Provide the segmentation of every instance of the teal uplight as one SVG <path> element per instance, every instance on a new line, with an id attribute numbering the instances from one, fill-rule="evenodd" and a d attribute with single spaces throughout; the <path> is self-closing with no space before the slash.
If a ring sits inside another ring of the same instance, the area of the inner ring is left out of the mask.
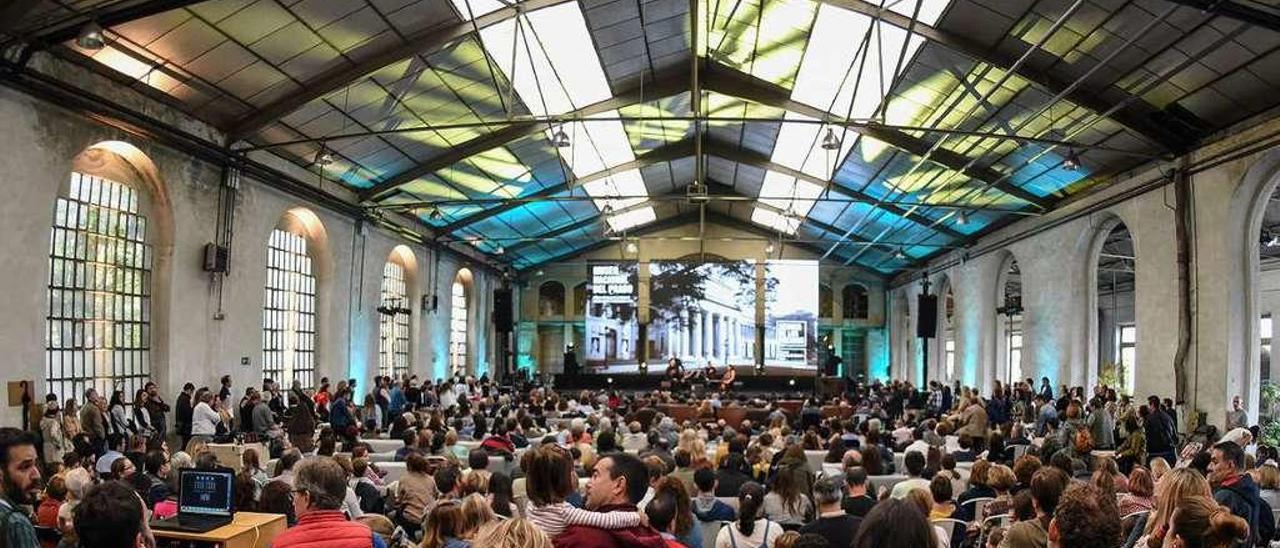
<path id="1" fill-rule="evenodd" d="M 881 328 L 867 330 L 866 335 L 868 374 L 868 381 L 879 380 L 885 382 L 891 382 L 890 365 L 891 353 L 886 330 Z"/>

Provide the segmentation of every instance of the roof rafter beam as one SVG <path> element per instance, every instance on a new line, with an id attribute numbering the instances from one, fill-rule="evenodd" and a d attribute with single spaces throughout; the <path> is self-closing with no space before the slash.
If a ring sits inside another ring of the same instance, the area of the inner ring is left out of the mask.
<path id="1" fill-rule="evenodd" d="M 85 24 L 93 20 L 105 29 L 125 24 L 151 16 L 200 3 L 205 0 L 152 0 L 130 4 L 116 8 L 107 7 L 100 10 L 89 11 L 70 17 L 51 28 L 23 37 L 38 47 L 46 47 L 76 38 Z"/>
<path id="2" fill-rule="evenodd" d="M 873 205 L 900 217 L 907 219 L 915 223 L 953 238 L 964 239 L 966 235 L 941 225 L 933 226 L 933 220 L 893 204 L 881 203 L 876 199 L 858 190 L 841 184 L 834 180 L 826 181 L 803 172 L 777 163 L 757 152 L 734 146 L 717 139 L 709 139 L 704 145 L 704 152 L 709 155 L 718 157 L 737 163 L 772 171 L 807 182 L 826 189 L 828 188 Z M 821 198 L 811 201 L 821 202 Z"/>
<path id="3" fill-rule="evenodd" d="M 1280 14 L 1270 12 L 1251 6 L 1228 0 L 1167 0 L 1176 4 L 1183 5 L 1237 20 L 1242 22 L 1280 32 Z"/>
<path id="4" fill-rule="evenodd" d="M 879 17 L 881 21 L 904 29 L 912 28 L 916 34 L 955 52 L 1006 71 L 1014 67 L 1018 56 L 1002 54 L 967 37 L 917 22 L 912 26 L 910 17 L 893 12 L 867 0 L 819 0 L 824 3 L 857 12 L 870 17 Z M 1110 119 L 1150 141 L 1174 152 L 1186 150 L 1192 143 L 1178 132 L 1150 118 L 1154 112 L 1141 112 L 1139 101 L 1130 101 L 1128 105 L 1109 115 Z M 1118 88 L 1101 89 L 1087 86 L 1078 86 L 1065 95 L 1065 99 L 1099 114 L 1111 111 L 1116 105 L 1101 99 L 1103 92 L 1116 92 Z M 1042 72 L 1030 67 L 1022 66 L 1014 73 L 1019 77 L 1031 82 L 1054 96 L 1070 88 L 1073 83 L 1062 79 L 1053 74 Z M 1231 4 L 1230 0 L 1169 0 L 1177 3 L 1199 7 L 1203 4 Z"/>
<path id="5" fill-rule="evenodd" d="M 1004 180 L 1002 174 L 988 167 L 968 166 L 977 163 L 967 156 L 944 149 L 937 150 L 930 154 L 931 144 L 926 141 L 897 130 L 869 126 L 858 128 L 857 133 L 878 140 L 904 152 L 920 157 L 928 157 L 930 161 L 974 179 L 994 184 L 993 188 L 1045 210 L 1051 205 L 1051 200 L 1036 195 Z M 840 121 L 840 118 L 822 110 L 791 99 L 789 90 L 777 85 L 721 65 L 712 63 L 704 70 L 707 89 L 721 93 L 738 97 L 812 118 Z"/>
<path id="6" fill-rule="evenodd" d="M 625 163 L 610 169 L 549 186 L 530 194 L 525 198 L 534 198 L 549 197 L 577 186 L 581 186 L 617 173 L 640 168 L 657 163 L 669 161 L 690 156 L 693 152 L 693 140 L 685 139 L 658 148 L 641 155 L 631 162 Z M 525 205 L 524 201 L 513 201 L 483 210 L 451 222 L 437 229 L 437 234 L 447 234 L 464 227 Z M 606 195 L 601 199 L 608 199 Z"/>
<path id="7" fill-rule="evenodd" d="M 507 6 L 476 18 L 472 21 L 458 21 L 443 28 L 426 29 L 397 44 L 373 53 L 356 63 L 331 69 L 304 83 L 296 92 L 284 96 L 235 122 L 228 130 L 233 141 L 242 139 L 260 130 L 311 101 L 323 97 L 381 69 L 420 54 L 433 53 L 448 44 L 472 34 L 476 28 L 484 29 L 516 18 L 519 14 L 565 3 L 575 0 L 525 0 L 514 6 Z"/>
<path id="8" fill-rule="evenodd" d="M 525 122 L 508 125 L 455 146 L 449 152 L 414 166 L 360 193 L 361 201 L 376 201 L 385 197 L 399 187 L 480 153 L 506 144 L 512 141 L 535 134 L 546 128 L 543 123 Z M 569 114 L 575 117 L 585 118 L 649 100 L 668 97 L 686 91 L 688 86 L 685 81 L 673 75 L 664 76 L 646 86 L 642 95 L 640 86 L 624 91 L 607 100 L 580 109 Z"/>

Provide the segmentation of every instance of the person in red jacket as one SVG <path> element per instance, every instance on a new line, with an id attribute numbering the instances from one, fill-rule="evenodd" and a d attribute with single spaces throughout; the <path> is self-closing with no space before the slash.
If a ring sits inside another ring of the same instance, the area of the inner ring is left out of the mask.
<path id="1" fill-rule="evenodd" d="M 637 512 L 637 504 L 644 496 L 648 488 L 648 472 L 644 464 L 635 456 L 625 453 L 611 453 L 599 458 L 587 486 L 585 506 L 589 510 L 597 512 L 626 511 Z M 583 525 L 572 525 L 553 540 L 554 546 L 561 548 L 590 546 L 596 548 L 618 547 L 665 548 L 668 544 L 658 531 L 647 525 L 618 529 L 601 529 Z"/>
<path id="2" fill-rule="evenodd" d="M 272 547 L 277 548 L 386 548 L 385 542 L 368 527 L 360 523 L 349 521 L 341 509 L 346 495 L 347 485 L 345 470 L 331 457 L 312 457 L 305 460 L 295 468 L 293 501 L 297 524 L 275 538 Z"/>

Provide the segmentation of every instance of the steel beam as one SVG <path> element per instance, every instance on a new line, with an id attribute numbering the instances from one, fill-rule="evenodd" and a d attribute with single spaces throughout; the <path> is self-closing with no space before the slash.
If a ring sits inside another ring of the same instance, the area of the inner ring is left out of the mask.
<path id="1" fill-rule="evenodd" d="M 1200 135 L 1188 135 L 1186 131 L 1173 128 L 1159 122 L 1160 112 L 1149 108 L 1145 109 L 1137 102 L 1132 102 L 1108 117 L 1148 140 L 1173 152 L 1185 151 L 1199 139 Z M 1014 67 L 1018 56 L 1004 54 L 960 34 L 923 24 L 917 21 L 912 28 L 916 34 L 955 52 L 1006 71 Z M 886 9 L 866 0 L 820 0 L 827 4 L 857 12 L 870 17 L 878 17 L 885 23 L 905 29 L 911 27 L 911 18 Z M 1094 86 L 1079 86 L 1066 95 L 1065 99 L 1099 114 L 1110 111 L 1114 105 L 1099 98 L 1119 90 L 1113 86 L 1105 89 Z M 1022 66 L 1014 74 L 1031 82 L 1054 96 L 1070 88 L 1073 83 L 1051 73 L 1043 72 L 1031 67 Z M 1170 0 L 1187 5 L 1234 3 L 1224 0 Z"/>
<path id="2" fill-rule="evenodd" d="M 428 54 L 471 34 L 477 29 L 484 29 L 513 19 L 522 13 L 562 4 L 574 0 L 524 0 L 517 5 L 504 7 L 493 12 L 477 17 L 472 21 L 458 21 L 441 28 L 437 27 L 425 29 L 401 42 L 380 51 L 374 52 L 355 64 L 341 66 L 324 72 L 300 86 L 297 92 L 282 97 L 234 123 L 228 130 L 233 140 L 242 139 L 260 130 L 311 101 L 323 97 L 383 68 L 420 54 Z"/>
<path id="3" fill-rule="evenodd" d="M 1173 3 L 1198 9 L 1202 11 L 1230 18 L 1256 26 L 1269 29 L 1276 32 L 1280 32 L 1280 13 L 1274 12 L 1228 0 L 1167 0 Z"/>

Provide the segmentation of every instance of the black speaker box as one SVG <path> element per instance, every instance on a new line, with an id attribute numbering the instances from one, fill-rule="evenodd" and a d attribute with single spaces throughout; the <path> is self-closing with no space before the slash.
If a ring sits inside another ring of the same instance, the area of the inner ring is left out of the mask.
<path id="1" fill-rule="evenodd" d="M 494 303 L 493 320 L 497 333 L 510 333 L 513 328 L 513 307 L 512 290 L 508 288 L 498 289 L 494 291 Z"/>
<path id="2" fill-rule="evenodd" d="M 918 296 L 917 320 L 916 327 L 917 337 L 924 338 L 932 338 L 936 337 L 937 328 L 938 300 L 936 295 L 928 295 L 922 294 Z"/>

